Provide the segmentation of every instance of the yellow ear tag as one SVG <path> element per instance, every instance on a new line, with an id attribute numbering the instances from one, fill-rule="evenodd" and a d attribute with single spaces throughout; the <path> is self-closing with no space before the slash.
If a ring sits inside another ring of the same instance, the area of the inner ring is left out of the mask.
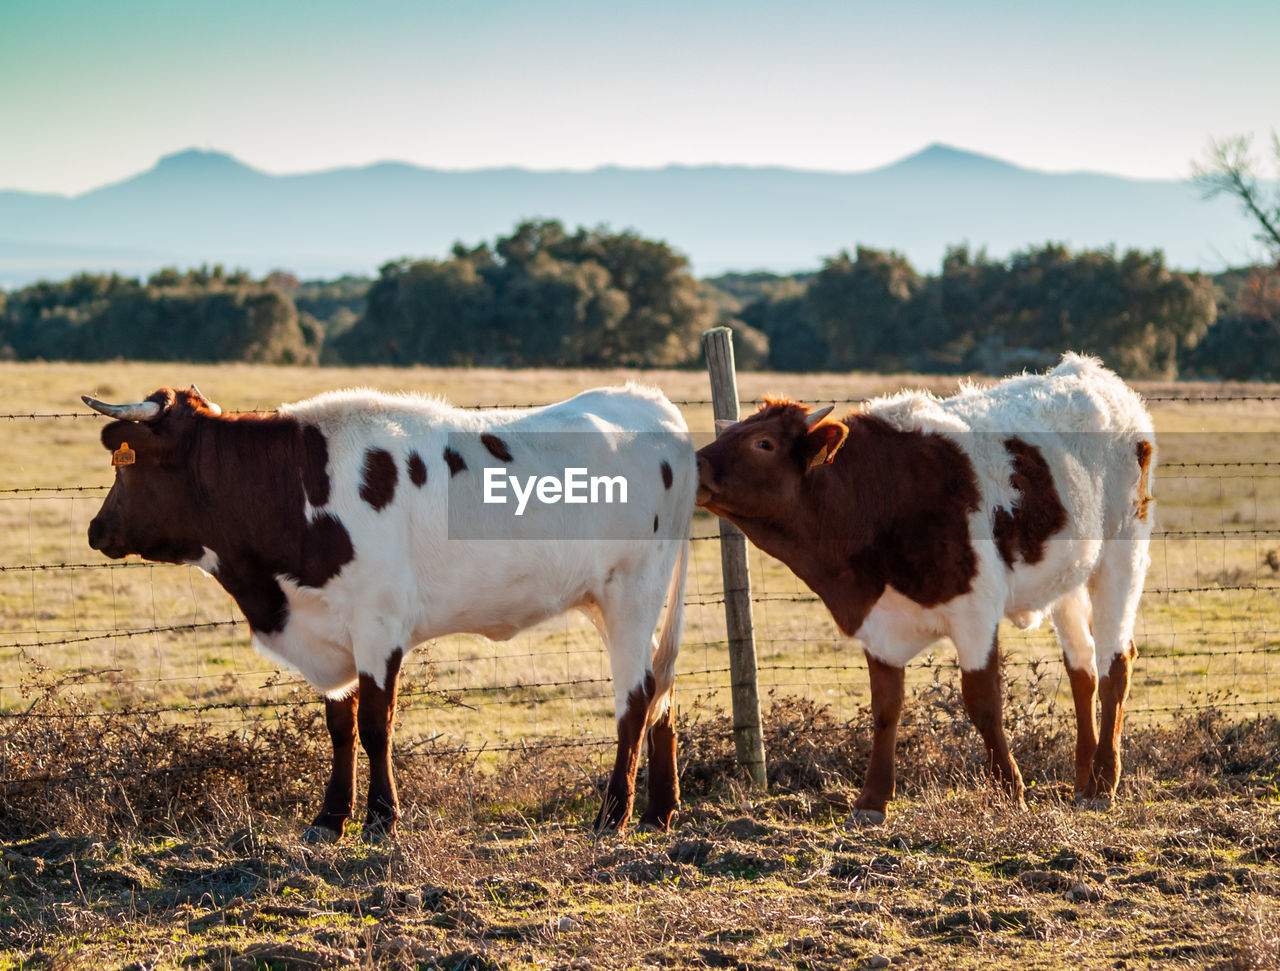
<path id="1" fill-rule="evenodd" d="M 136 454 L 134 450 L 130 449 L 127 442 L 122 442 L 121 446 L 112 452 L 112 466 L 119 466 L 135 464 L 136 458 Z"/>

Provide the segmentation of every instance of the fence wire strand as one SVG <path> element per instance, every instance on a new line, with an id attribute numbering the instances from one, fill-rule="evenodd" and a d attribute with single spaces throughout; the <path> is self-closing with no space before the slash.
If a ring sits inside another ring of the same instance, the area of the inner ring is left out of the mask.
<path id="1" fill-rule="evenodd" d="M 45 484 L 0 487 L 0 515 L 27 535 L 10 562 L 0 562 L 0 602 L 9 605 L 0 637 L 0 664 L 8 661 L 0 682 L 0 718 L 98 718 L 97 711 L 68 712 L 30 702 L 31 686 L 10 675 L 41 670 L 77 672 L 64 690 L 102 698 L 102 716 L 126 701 L 134 714 L 238 726 L 254 713 L 319 708 L 320 702 L 298 679 L 284 677 L 248 645 L 247 626 L 215 582 L 195 569 L 134 561 L 90 561 L 81 555 L 87 517 L 110 486 Z M 1280 460 L 1163 462 L 1158 468 L 1161 490 L 1217 489 L 1217 501 L 1157 530 L 1137 636 L 1141 649 L 1131 703 L 1133 717 L 1153 719 L 1211 708 L 1253 713 L 1280 709 L 1280 548 L 1280 523 L 1268 505 L 1280 476 Z M 450 751 L 518 752 L 533 748 L 611 749 L 612 684 L 600 638 L 586 622 L 564 620 L 504 645 L 464 637 L 444 639 L 415 654 L 403 693 L 408 716 L 431 726 L 430 739 L 449 739 Z M 865 663 L 856 647 L 840 638 L 818 598 L 775 561 L 753 550 L 751 570 L 760 686 L 764 692 L 805 694 L 850 719 L 866 708 Z M 695 535 L 685 607 L 687 622 L 677 686 L 680 696 L 726 704 L 729 681 L 717 534 Z M 1004 664 L 1014 677 L 1041 673 L 1047 658 L 1056 661 L 1058 693 L 1067 691 L 1052 630 L 1024 633 L 1009 630 L 1000 637 L 1008 646 Z M 1280 396 L 1236 394 L 1143 396 L 1149 402 L 1279 402 Z M 98 418 L 79 412 L 0 414 L 10 421 Z M 489 706 L 502 706 L 502 718 L 473 716 Z M 704 407 L 711 399 L 683 399 L 677 406 Z M 949 646 L 936 651 L 954 667 Z"/>

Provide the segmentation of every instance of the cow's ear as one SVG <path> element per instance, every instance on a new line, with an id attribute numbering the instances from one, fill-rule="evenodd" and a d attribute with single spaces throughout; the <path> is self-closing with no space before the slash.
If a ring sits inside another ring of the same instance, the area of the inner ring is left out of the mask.
<path id="1" fill-rule="evenodd" d="M 113 422 L 105 426 L 100 434 L 103 447 L 114 452 L 127 442 L 130 448 L 136 452 L 153 449 L 155 445 L 155 433 L 143 423 L 125 420 Z"/>
<path id="2" fill-rule="evenodd" d="M 832 462 L 836 453 L 844 442 L 848 434 L 847 426 L 837 421 L 817 423 L 807 434 L 804 440 L 804 451 L 809 468 Z"/>

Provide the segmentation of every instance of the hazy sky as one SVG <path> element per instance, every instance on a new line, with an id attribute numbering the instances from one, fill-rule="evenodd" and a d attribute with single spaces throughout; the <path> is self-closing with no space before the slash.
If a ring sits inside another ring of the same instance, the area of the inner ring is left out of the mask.
<path id="1" fill-rule="evenodd" d="M 877 167 L 934 142 L 944 142 L 1048 171 L 1091 170 L 1146 177 L 1184 178 L 1210 136 L 1254 131 L 1263 142 L 1280 123 L 1280 4 L 1273 0 L 1148 0 L 856 2 L 647 0 L 642 3 L 480 0 L 304 0 L 109 0 L 0 0 L 0 187 L 74 193 L 148 169 L 161 155 L 190 146 L 223 150 L 269 173 L 290 173 L 394 159 L 447 169 L 510 165 L 542 169 L 730 163 L 851 171 Z"/>

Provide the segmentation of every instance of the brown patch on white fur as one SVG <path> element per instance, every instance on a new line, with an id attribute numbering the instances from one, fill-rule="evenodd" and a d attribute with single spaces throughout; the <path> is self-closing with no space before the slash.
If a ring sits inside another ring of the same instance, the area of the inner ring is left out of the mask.
<path id="1" fill-rule="evenodd" d="M 466 461 L 460 454 L 450 447 L 446 447 L 443 452 L 443 458 L 449 468 L 451 477 L 455 476 L 468 468 Z"/>
<path id="2" fill-rule="evenodd" d="M 512 460 L 512 456 L 509 449 L 504 441 L 496 435 L 489 433 L 483 433 L 480 437 L 481 442 L 485 447 L 493 456 L 501 461 L 510 463 Z"/>
<path id="3" fill-rule="evenodd" d="M 1153 451 L 1151 443 L 1145 440 L 1140 440 L 1136 445 L 1136 454 L 1140 472 L 1135 503 L 1137 517 L 1143 521 L 1147 521 L 1150 502 L 1154 501 L 1149 491 L 1150 468 Z"/>
<path id="4" fill-rule="evenodd" d="M 389 452 L 381 448 L 370 448 L 365 452 L 361 486 L 359 492 L 360 497 L 376 511 L 380 511 L 393 501 L 398 479 L 398 474 L 394 460 Z"/>
<path id="5" fill-rule="evenodd" d="M 420 455 L 416 451 L 412 451 L 409 456 L 407 466 L 409 478 L 412 484 L 416 487 L 420 488 L 426 483 L 428 475 L 426 466 Z"/>
<path id="6" fill-rule="evenodd" d="M 993 533 L 1000 556 L 1007 566 L 1012 568 L 1018 558 L 1029 565 L 1039 563 L 1045 555 L 1045 543 L 1066 526 L 1068 517 L 1059 497 L 1049 465 L 1038 448 L 1015 436 L 1005 440 L 1004 445 L 1012 460 L 1010 482 L 1018 494 L 1013 511 L 996 508 L 993 519 Z"/>

